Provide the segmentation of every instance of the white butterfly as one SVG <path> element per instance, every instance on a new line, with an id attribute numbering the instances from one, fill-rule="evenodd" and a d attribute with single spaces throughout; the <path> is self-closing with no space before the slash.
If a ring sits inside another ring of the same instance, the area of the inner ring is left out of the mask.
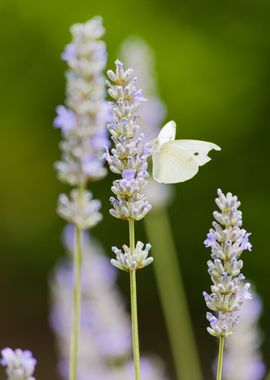
<path id="1" fill-rule="evenodd" d="M 173 183 L 183 182 L 195 176 L 200 167 L 212 159 L 208 155 L 209 151 L 213 149 L 218 151 L 222 150 L 218 145 L 208 142 L 197 140 L 175 140 L 176 134 L 176 124 L 174 121 L 170 121 L 162 128 L 157 138 L 157 146 L 152 155 L 153 167 L 153 177 L 157 182 L 166 184 Z"/>

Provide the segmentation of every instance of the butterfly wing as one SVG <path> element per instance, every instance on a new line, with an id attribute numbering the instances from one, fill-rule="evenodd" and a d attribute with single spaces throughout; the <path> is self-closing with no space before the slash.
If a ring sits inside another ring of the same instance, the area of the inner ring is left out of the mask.
<path id="1" fill-rule="evenodd" d="M 213 149 L 218 151 L 222 150 L 221 149 L 218 145 L 208 142 L 197 140 L 177 140 L 172 142 L 175 146 L 179 148 L 184 150 L 193 156 L 199 166 L 201 166 L 205 164 L 211 160 L 211 159 L 208 155 L 209 152 Z"/>
<path id="2" fill-rule="evenodd" d="M 176 124 L 174 121 L 170 121 L 162 128 L 159 134 L 157 139 L 160 144 L 161 145 L 170 141 L 171 141 L 175 140 L 176 134 Z"/>
<path id="3" fill-rule="evenodd" d="M 175 141 L 164 143 L 159 150 L 153 154 L 152 158 L 153 162 L 153 177 L 157 182 L 166 184 L 183 182 L 195 176 L 198 171 L 199 166 L 198 165 L 192 154 L 183 149 L 175 144 L 174 145 Z"/>

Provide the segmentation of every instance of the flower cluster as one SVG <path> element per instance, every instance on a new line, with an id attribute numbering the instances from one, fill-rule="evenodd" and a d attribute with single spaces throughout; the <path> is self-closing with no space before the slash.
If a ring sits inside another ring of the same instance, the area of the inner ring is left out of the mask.
<path id="1" fill-rule="evenodd" d="M 140 127 L 137 122 L 139 106 L 141 102 L 145 101 L 141 90 L 137 90 L 136 85 L 136 80 L 132 69 L 124 70 L 123 65 L 118 59 L 116 62 L 116 71 L 108 70 L 108 76 L 111 81 L 107 83 L 109 87 L 108 92 L 114 101 L 113 106 L 113 120 L 109 123 L 107 127 L 111 135 L 112 140 L 115 146 L 111 151 L 111 155 L 107 150 L 106 157 L 112 172 L 122 175 L 122 178 L 113 182 L 112 190 L 117 197 L 111 197 L 111 202 L 113 207 L 110 211 L 113 216 L 125 220 L 139 220 L 143 218 L 151 208 L 151 206 L 143 192 L 143 188 L 147 184 L 145 179 L 148 175 L 148 168 L 147 159 L 151 152 L 152 148 L 151 144 L 145 143 L 143 133 L 140 132 Z"/>
<path id="2" fill-rule="evenodd" d="M 6 369 L 6 374 L 9 380 L 34 380 L 36 379 L 32 376 L 34 372 L 36 364 L 36 359 L 33 357 L 31 352 L 27 350 L 23 350 L 19 349 L 13 350 L 7 347 L 1 351 L 2 356 L 1 363 Z"/>
<path id="3" fill-rule="evenodd" d="M 94 226 L 102 219 L 102 215 L 99 211 L 102 203 L 98 200 L 93 200 L 91 192 L 85 191 L 81 193 L 78 189 L 73 189 L 70 194 L 70 200 L 66 194 L 61 194 L 59 198 L 58 205 L 58 214 L 63 218 L 69 222 L 75 225 L 82 230 L 90 228 Z"/>
<path id="4" fill-rule="evenodd" d="M 116 271 L 110 264 L 100 245 L 91 237 L 85 231 L 82 235 L 82 268 L 81 272 L 82 294 L 81 317 L 81 327 L 79 343 L 78 374 L 78 380 L 122 380 L 132 378 L 133 372 L 133 364 L 130 360 L 131 350 L 131 328 L 128 315 L 125 310 L 122 298 L 116 286 Z M 70 258 L 62 261 L 57 265 L 50 281 L 52 308 L 50 320 L 53 329 L 56 335 L 61 360 L 59 366 L 63 379 L 68 379 L 68 368 L 70 333 L 72 322 L 72 295 L 73 291 L 72 262 Z M 148 359 L 144 357 L 142 361 L 142 377 L 148 380 L 163 380 L 167 379 L 162 363 L 155 359 Z M 65 229 L 64 241 L 68 251 L 72 254 L 74 242 L 74 229 L 71 225 Z"/>
<path id="5" fill-rule="evenodd" d="M 261 380 L 264 378 L 265 368 L 260 351 L 260 347 L 262 339 L 258 326 L 258 320 L 261 314 L 262 308 L 262 302 L 257 294 L 252 293 L 252 299 L 247 302 L 244 302 L 241 308 L 240 315 L 241 323 L 237 326 L 233 335 L 228 341 L 225 348 L 224 361 L 224 380 Z"/>
<path id="6" fill-rule="evenodd" d="M 108 144 L 106 129 L 106 125 L 109 115 L 109 111 L 108 102 L 105 101 L 105 80 L 103 74 L 107 59 L 105 43 L 100 39 L 104 33 L 101 17 L 96 17 L 83 24 L 76 24 L 71 27 L 71 31 L 73 38 L 72 43 L 67 46 L 61 57 L 68 63 L 69 69 L 66 76 L 67 80 L 67 97 L 66 101 L 67 107 L 63 106 L 57 106 L 57 116 L 54 122 L 55 126 L 61 129 L 63 140 L 60 146 L 62 151 L 62 161 L 56 163 L 59 179 L 71 185 L 79 185 L 88 181 L 102 178 L 106 175 L 106 171 L 103 165 L 105 160 L 102 158 L 104 151 L 104 146 Z"/>
<path id="7" fill-rule="evenodd" d="M 225 196 L 219 188 L 216 203 L 220 211 L 215 211 L 213 214 L 216 221 L 213 222 L 213 227 L 208 234 L 204 243 L 206 247 L 211 247 L 211 254 L 212 260 L 208 260 L 208 270 L 213 283 L 211 287 L 211 295 L 204 291 L 203 295 L 209 309 L 217 313 L 216 317 L 210 312 L 206 314 L 211 326 L 207 330 L 212 335 L 219 337 L 228 337 L 233 334 L 233 329 L 238 319 L 240 307 L 245 299 L 250 298 L 249 290 L 250 283 L 243 283 L 245 278 L 241 273 L 243 262 L 240 257 L 244 250 L 251 250 L 252 247 L 249 241 L 249 235 L 242 227 L 242 212 L 238 210 L 240 203 L 237 197 L 229 193 Z"/>
<path id="8" fill-rule="evenodd" d="M 137 84 L 140 89 L 141 87 L 148 101 L 141 104 L 141 113 L 140 122 L 146 141 L 154 140 L 158 134 L 166 112 L 165 106 L 158 96 L 158 92 L 154 64 L 154 56 L 152 51 L 145 41 L 137 37 L 129 37 L 124 42 L 121 49 L 121 55 L 128 66 L 133 68 L 138 78 Z M 156 209 L 167 206 L 172 196 L 172 188 L 167 185 L 158 183 L 150 178 L 145 188 L 145 192 L 153 208 Z"/>
<path id="9" fill-rule="evenodd" d="M 123 251 L 117 248 L 118 247 L 113 247 L 112 250 L 116 255 L 116 259 L 111 260 L 112 265 L 113 265 L 119 269 L 126 271 L 130 271 L 134 270 L 141 269 L 153 262 L 153 258 L 147 256 L 151 248 L 151 244 L 147 243 L 144 250 L 144 245 L 142 242 L 138 241 L 134 250 L 133 255 L 131 252 L 129 247 L 123 244 Z"/>

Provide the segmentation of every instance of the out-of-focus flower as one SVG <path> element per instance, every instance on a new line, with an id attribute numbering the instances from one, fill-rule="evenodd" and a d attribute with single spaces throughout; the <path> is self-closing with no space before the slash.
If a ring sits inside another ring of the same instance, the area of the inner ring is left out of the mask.
<path id="1" fill-rule="evenodd" d="M 91 192 L 85 191 L 81 194 L 79 190 L 75 189 L 70 192 L 70 200 L 67 195 L 63 194 L 60 195 L 58 203 L 58 214 L 69 223 L 72 223 L 82 230 L 90 228 L 94 226 L 102 219 L 102 215 L 99 211 L 101 207 L 101 202 L 98 200 L 93 200 Z"/>
<path id="2" fill-rule="evenodd" d="M 261 333 L 258 327 L 258 320 L 261 314 L 262 308 L 262 302 L 258 295 L 253 292 L 252 295 L 252 299 L 243 303 L 240 312 L 240 321 L 232 336 L 227 342 L 225 346 L 224 361 L 224 380 L 261 380 L 264 378 L 265 370 L 265 366 L 262 359 L 260 348 L 262 338 Z"/>
<path id="3" fill-rule="evenodd" d="M 89 240 L 88 236 L 85 231 L 82 238 L 81 295 L 81 327 L 79 343 L 79 374 L 82 368 L 87 367 L 90 373 L 91 366 L 96 367 L 104 360 L 113 361 L 126 356 L 130 351 L 130 330 L 128 318 L 124 310 L 121 298 L 117 290 L 114 289 L 116 276 L 114 271 L 99 245 L 93 239 Z M 62 361 L 68 362 L 69 352 L 69 333 L 72 320 L 72 288 L 73 284 L 72 273 L 72 260 L 67 260 L 58 265 L 51 280 L 52 302 L 53 309 L 51 315 L 52 326 L 59 339 L 59 350 Z M 74 240 L 74 231 L 70 225 L 65 235 L 65 243 L 68 250 L 72 255 Z"/>
<path id="4" fill-rule="evenodd" d="M 82 252 L 81 282 L 82 286 L 81 325 L 79 344 L 78 369 L 78 380 L 122 380 L 133 377 L 133 365 L 130 361 L 131 349 L 131 329 L 129 317 L 124 307 L 123 301 L 115 284 L 116 278 L 116 272 L 105 255 L 100 245 L 84 231 L 81 242 Z M 68 373 L 70 331 L 72 323 L 72 289 L 73 285 L 72 270 L 72 258 L 59 262 L 50 280 L 52 308 L 50 319 L 51 325 L 56 335 L 60 358 L 59 367 L 63 379 L 68 379 Z M 142 377 L 148 380 L 167 380 L 161 360 L 142 358 Z M 74 228 L 69 225 L 64 234 L 64 241 L 67 249 L 72 256 L 72 248 L 74 244 Z"/>
<path id="5" fill-rule="evenodd" d="M 1 351 L 2 356 L 1 363 L 6 369 L 6 374 L 9 380 L 34 380 L 36 379 L 32 376 L 34 372 L 37 361 L 32 355 L 31 351 L 27 350 L 16 349 L 14 350 L 8 347 Z"/>
<path id="6" fill-rule="evenodd" d="M 100 39 L 104 33 L 101 17 L 96 17 L 83 24 L 76 24 L 71 27 L 71 31 L 73 39 L 71 43 L 66 47 L 62 57 L 68 64 L 69 68 L 66 76 L 67 80 L 67 89 L 66 106 L 57 106 L 57 116 L 54 122 L 55 127 L 61 128 L 63 140 L 60 145 L 62 153 L 62 160 L 56 163 L 56 167 L 58 174 L 60 180 L 74 186 L 77 185 L 85 184 L 89 181 L 100 179 L 106 175 L 106 171 L 104 167 L 104 147 L 108 145 L 108 141 L 106 131 L 106 124 L 110 117 L 110 111 L 108 103 L 105 99 L 105 80 L 103 75 L 103 71 L 106 65 L 107 57 L 105 43 Z"/>

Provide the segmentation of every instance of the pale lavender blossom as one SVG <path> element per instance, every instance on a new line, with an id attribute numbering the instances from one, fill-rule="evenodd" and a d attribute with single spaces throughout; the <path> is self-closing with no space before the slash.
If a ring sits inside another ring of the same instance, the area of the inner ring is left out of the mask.
<path id="1" fill-rule="evenodd" d="M 67 81 L 66 106 L 57 106 L 57 116 L 54 121 L 54 125 L 62 131 L 62 139 L 60 146 L 62 153 L 62 160 L 56 163 L 56 167 L 59 179 L 64 182 L 76 187 L 69 196 L 61 194 L 58 203 L 58 212 L 68 223 L 73 223 L 81 229 L 93 227 L 102 219 L 99 210 L 101 206 L 100 202 L 92 199 L 92 194 L 86 190 L 87 182 L 102 179 L 107 173 L 104 164 L 104 158 L 105 146 L 108 146 L 108 141 L 106 124 L 111 117 L 111 111 L 108 103 L 105 99 L 105 78 L 103 74 L 107 59 L 106 55 L 106 45 L 101 39 L 105 31 L 100 17 L 96 17 L 83 24 L 76 24 L 71 27 L 72 41 L 66 48 L 62 57 L 68 64 L 68 70 L 66 76 Z"/>
<path id="2" fill-rule="evenodd" d="M 104 167 L 104 147 L 108 145 L 108 140 L 106 132 L 106 124 L 110 117 L 110 112 L 108 103 L 105 99 L 105 82 L 103 71 L 106 65 L 107 57 L 105 44 L 101 39 L 104 33 L 101 17 L 96 17 L 83 24 L 76 24 L 71 27 L 71 31 L 73 39 L 71 43 L 67 46 L 62 56 L 69 66 L 66 76 L 67 82 L 66 106 L 57 106 L 57 116 L 54 122 L 55 126 L 61 129 L 63 140 L 60 145 L 62 153 L 62 160 L 56 163 L 56 167 L 59 179 L 71 185 L 78 185 L 102 178 L 106 175 L 106 171 Z"/>
<path id="3" fill-rule="evenodd" d="M 140 103 L 145 100 L 136 87 L 136 80 L 132 69 L 124 70 L 123 65 L 118 59 L 116 62 L 116 71 L 108 70 L 108 76 L 110 79 L 108 93 L 114 99 L 113 108 L 113 121 L 107 125 L 114 145 L 110 154 L 107 150 L 106 158 L 112 172 L 120 174 L 122 178 L 113 182 L 112 190 L 117 197 L 111 197 L 111 201 L 113 208 L 109 211 L 114 217 L 126 220 L 140 220 L 147 214 L 151 207 L 144 194 L 143 189 L 146 184 L 145 178 L 148 177 L 148 166 L 147 159 L 151 152 L 151 145 L 144 142 L 143 134 L 140 130 L 140 126 L 138 125 L 139 109 Z"/>
<path id="4" fill-rule="evenodd" d="M 107 127 L 110 133 L 114 146 L 111 151 L 107 150 L 106 158 L 112 172 L 120 174 L 121 178 L 113 181 L 112 191 L 116 196 L 109 198 L 113 207 L 110 210 L 111 216 L 131 222 L 142 220 L 152 207 L 143 191 L 147 183 L 146 179 L 148 176 L 148 164 L 147 160 L 152 152 L 152 144 L 144 142 L 144 136 L 139 125 L 139 111 L 141 103 L 145 101 L 141 90 L 138 90 L 136 86 L 136 79 L 132 69 L 125 70 L 122 63 L 118 59 L 115 63 L 116 67 L 116 71 L 109 70 L 107 73 L 111 82 L 107 81 L 108 87 L 108 93 L 114 101 L 112 104 L 113 116 L 113 120 Z M 117 256 L 111 263 L 121 269 L 131 271 L 132 269 L 139 269 L 151 263 L 152 259 L 147 257 L 150 247 L 148 244 L 145 251 L 140 251 L 136 256 L 131 252 L 120 253 L 120 250 L 113 249 Z"/>
<path id="5" fill-rule="evenodd" d="M 72 223 L 82 230 L 90 228 L 96 225 L 102 219 L 102 215 L 99 211 L 102 203 L 98 200 L 93 200 L 91 192 L 85 191 L 81 194 L 79 190 L 73 189 L 70 194 L 70 198 L 65 194 L 61 194 L 59 198 L 58 205 L 58 214 L 70 223 Z"/>
<path id="6" fill-rule="evenodd" d="M 212 260 L 208 260 L 208 271 L 212 279 L 211 294 L 203 291 L 203 295 L 208 308 L 216 313 L 216 316 L 209 312 L 207 314 L 207 318 L 211 325 L 207 329 L 210 334 L 219 337 L 227 337 L 231 336 L 239 318 L 239 310 L 244 301 L 251 298 L 249 291 L 250 284 L 244 282 L 245 278 L 241 272 L 243 261 L 239 259 L 244 250 L 251 250 L 252 247 L 248 239 L 250 234 L 240 227 L 242 227 L 242 212 L 238 210 L 240 203 L 237 197 L 228 192 L 226 196 L 218 188 L 218 196 L 216 199 L 216 203 L 220 211 L 215 211 L 213 214 L 216 221 L 213 222 L 213 227 L 208 234 L 204 243 L 206 247 L 210 247 Z"/>
<path id="7" fill-rule="evenodd" d="M 1 363 L 6 369 L 7 380 L 34 380 L 36 379 L 32 376 L 34 372 L 37 361 L 32 355 L 31 351 L 27 350 L 16 349 L 14 350 L 8 347 L 1 351 L 2 356 Z"/>
<path id="8" fill-rule="evenodd" d="M 117 278 L 115 269 L 110 264 L 101 247 L 94 239 L 84 232 L 81 239 L 82 254 L 81 282 L 82 286 L 81 327 L 79 343 L 78 370 L 78 380 L 121 380 L 132 379 L 133 373 L 132 363 L 130 357 L 132 348 L 130 320 L 124 306 L 123 300 L 115 283 Z M 51 308 L 50 322 L 56 336 L 60 360 L 59 369 L 63 379 L 68 379 L 68 371 L 70 332 L 72 321 L 72 290 L 73 286 L 72 265 L 72 257 L 62 260 L 56 267 L 50 279 L 52 310 Z M 147 380 L 163 380 L 167 379 L 161 360 L 142 358 L 142 376 Z M 68 251 L 72 256 L 74 241 L 74 229 L 71 225 L 65 229 L 64 242 Z"/>
<path id="9" fill-rule="evenodd" d="M 137 270 L 143 268 L 148 265 L 149 265 L 153 262 L 153 258 L 148 256 L 151 246 L 148 242 L 144 249 L 144 245 L 142 242 L 138 241 L 136 245 L 133 253 L 131 253 L 130 249 L 127 245 L 123 245 L 123 251 L 116 247 L 112 247 L 112 251 L 116 254 L 116 260 L 114 259 L 111 260 L 112 265 L 113 265 L 119 269 L 129 272 L 133 270 Z"/>
<path id="10" fill-rule="evenodd" d="M 166 108 L 164 103 L 160 98 L 158 94 L 157 77 L 155 70 L 154 53 L 148 44 L 143 40 L 138 37 L 129 37 L 123 42 L 121 49 L 121 56 L 123 60 L 128 66 L 133 68 L 138 78 L 137 84 L 140 89 L 141 87 L 148 101 L 141 104 L 140 124 L 142 128 L 145 137 L 145 141 L 149 141 L 155 139 L 159 132 L 166 113 Z M 153 208 L 156 209 L 167 206 L 172 198 L 172 187 L 167 185 L 158 183 L 150 178 L 145 188 L 145 192 Z"/>
<path id="11" fill-rule="evenodd" d="M 261 300 L 257 294 L 253 292 L 252 295 L 252 299 L 243 303 L 240 312 L 240 322 L 236 327 L 233 335 L 227 342 L 225 346 L 224 361 L 224 380 L 263 380 L 265 373 L 265 367 L 260 350 L 262 336 L 258 326 L 258 320 L 260 317 L 262 310 L 262 304 Z"/>

